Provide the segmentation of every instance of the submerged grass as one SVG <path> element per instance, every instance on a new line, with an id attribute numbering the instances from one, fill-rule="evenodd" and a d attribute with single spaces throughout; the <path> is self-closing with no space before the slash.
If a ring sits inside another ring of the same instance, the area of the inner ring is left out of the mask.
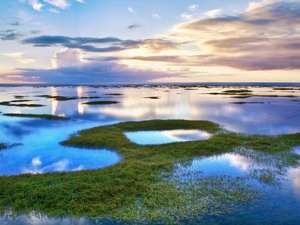
<path id="1" fill-rule="evenodd" d="M 104 147 L 117 150 L 124 158 L 118 165 L 100 170 L 71 172 L 67 173 L 54 173 L 35 175 L 24 175 L 9 177 L 0 177 L 0 210 L 4 211 L 8 207 L 15 212 L 28 212 L 32 210 L 57 216 L 64 215 L 87 216 L 129 221 L 171 223 L 179 223 L 184 219 L 196 216 L 213 215 L 224 212 L 234 205 L 250 201 L 255 195 L 252 189 L 242 183 L 240 178 L 221 177 L 208 180 L 203 180 L 197 185 L 183 185 L 168 179 L 174 168 L 175 163 L 184 162 L 198 156 L 207 156 L 229 152 L 234 148 L 241 146 L 260 151 L 272 153 L 290 150 L 294 146 L 300 145 L 300 134 L 293 134 L 274 137 L 262 136 L 248 136 L 225 131 L 217 124 L 207 121 L 163 120 L 151 120 L 153 121 L 127 122 L 85 130 L 65 141 L 61 144 L 72 146 L 94 148 Z M 171 130 L 174 129 L 200 129 L 211 133 L 215 135 L 207 140 L 147 146 L 140 146 L 129 141 L 124 135 L 124 131 Z M 292 166 L 297 162 L 298 158 L 292 157 L 288 160 Z"/>
<path id="2" fill-rule="evenodd" d="M 44 119 L 51 120 L 69 120 L 70 118 L 59 116 L 47 114 L 31 114 L 15 113 L 6 113 L 2 115 L 6 116 L 17 117 L 34 118 Z"/>

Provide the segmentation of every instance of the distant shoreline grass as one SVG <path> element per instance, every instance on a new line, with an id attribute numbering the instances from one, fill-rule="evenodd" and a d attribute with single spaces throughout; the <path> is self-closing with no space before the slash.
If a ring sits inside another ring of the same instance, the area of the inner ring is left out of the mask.
<path id="1" fill-rule="evenodd" d="M 64 96 L 60 96 L 44 95 L 39 95 L 35 96 L 38 97 L 52 99 L 59 101 L 67 101 L 71 100 L 84 99 L 93 99 L 102 98 L 99 96 L 83 97 L 71 96 L 73 97 Z"/>
<path id="2" fill-rule="evenodd" d="M 1 114 L 5 116 L 16 117 L 20 117 L 31 118 L 35 118 L 51 120 L 70 120 L 70 118 L 59 116 L 47 114 L 30 114 L 14 113 L 4 113 L 6 114 Z"/>
<path id="3" fill-rule="evenodd" d="M 6 101 L 0 102 L 0 105 L 7 106 L 22 107 L 42 107 L 46 105 L 39 104 L 35 104 L 23 103 L 25 102 L 29 102 L 33 100 L 28 100 L 18 99 L 20 100 L 16 100 Z"/>
<path id="4" fill-rule="evenodd" d="M 108 168 L 97 170 L 57 173 L 52 173 L 36 175 L 25 175 L 6 177 L 0 177 L 0 211 L 10 208 L 13 212 L 18 213 L 30 212 L 32 210 L 45 213 L 51 216 L 88 216 L 94 218 L 104 218 L 134 222 L 181 223 L 179 221 L 199 215 L 213 215 L 226 207 L 226 201 L 229 205 L 250 202 L 254 195 L 252 191 L 238 181 L 230 178 L 207 181 L 217 186 L 210 190 L 206 185 L 184 191 L 166 180 L 166 176 L 172 173 L 175 163 L 188 161 L 195 157 L 208 156 L 230 152 L 235 148 L 241 146 L 264 152 L 272 153 L 289 151 L 293 147 L 300 145 L 300 133 L 274 137 L 264 136 L 251 136 L 234 133 L 223 130 L 218 124 L 207 121 L 166 120 L 150 120 L 152 121 L 126 122 L 84 130 L 64 141 L 63 145 L 88 148 L 92 151 L 102 147 L 114 149 L 122 155 L 123 159 L 120 163 Z M 215 135 L 207 140 L 148 146 L 143 146 L 132 143 L 124 135 L 124 131 L 169 130 L 174 129 L 200 129 Z M 298 163 L 298 157 L 294 156 L 288 159 L 290 166 Z M 208 201 L 204 201 L 208 196 L 213 197 Z M 220 201 L 225 204 L 221 208 Z M 224 182 L 226 188 L 222 187 Z"/>
<path id="5" fill-rule="evenodd" d="M 93 101 L 89 102 L 85 102 L 81 104 L 90 105 L 105 105 L 116 104 L 120 103 L 117 101 Z"/>

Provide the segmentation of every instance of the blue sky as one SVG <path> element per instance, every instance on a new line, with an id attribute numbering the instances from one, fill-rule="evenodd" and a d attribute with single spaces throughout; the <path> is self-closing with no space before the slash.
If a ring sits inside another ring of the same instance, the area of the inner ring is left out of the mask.
<path id="1" fill-rule="evenodd" d="M 299 45 L 297 40 L 299 36 L 300 4 L 298 0 L 289 1 L 281 0 L 263 0 L 259 1 L 231 0 L 226 1 L 214 0 L 163 0 L 159 1 L 139 0 L 10 0 L 0 2 L 0 83 L 30 82 L 63 83 L 81 82 L 86 81 L 90 83 L 105 82 L 153 82 L 250 81 L 299 81 L 299 55 L 295 50 Z M 70 72 L 78 74 L 77 78 L 71 76 Z"/>

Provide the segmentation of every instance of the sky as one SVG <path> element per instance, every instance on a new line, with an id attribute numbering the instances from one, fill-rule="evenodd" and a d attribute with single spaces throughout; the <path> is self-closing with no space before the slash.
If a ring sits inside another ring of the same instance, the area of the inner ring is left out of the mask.
<path id="1" fill-rule="evenodd" d="M 37 83 L 60 84 L 156 83 L 179 82 L 300 82 L 300 0 L 261 0 L 255 1 L 239 0 L 123 0 L 0 0 L 0 83 Z"/>

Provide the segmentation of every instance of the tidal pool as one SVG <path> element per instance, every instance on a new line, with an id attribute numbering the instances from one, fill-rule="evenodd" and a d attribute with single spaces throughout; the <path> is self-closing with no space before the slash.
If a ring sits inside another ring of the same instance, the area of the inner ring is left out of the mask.
<path id="1" fill-rule="evenodd" d="M 206 140 L 208 139 L 213 135 L 205 131 L 197 130 L 186 130 L 178 129 L 176 130 L 152 131 L 144 131 L 130 132 L 126 132 L 124 133 L 125 135 L 130 141 L 140 145 L 151 145 L 164 144 L 176 142 L 182 142 L 200 140 Z"/>

